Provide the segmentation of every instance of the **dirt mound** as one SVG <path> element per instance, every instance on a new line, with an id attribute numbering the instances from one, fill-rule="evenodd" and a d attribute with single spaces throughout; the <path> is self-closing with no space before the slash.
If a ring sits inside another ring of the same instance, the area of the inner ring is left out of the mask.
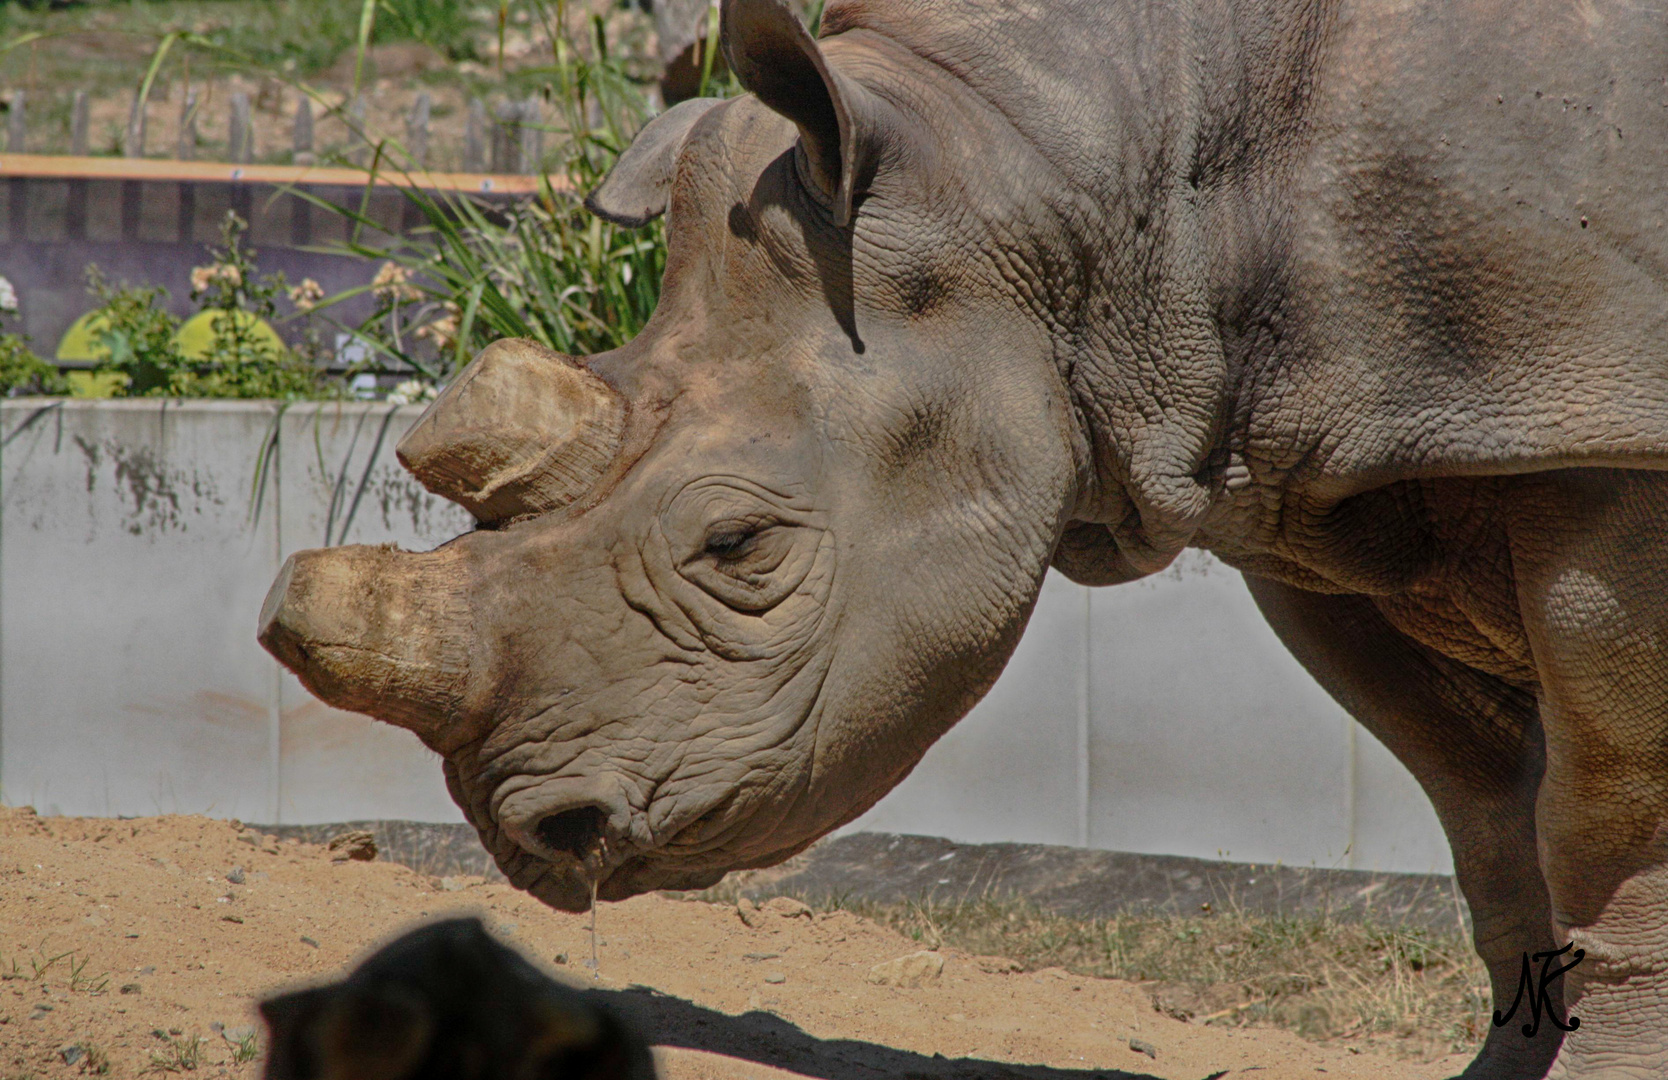
<path id="1" fill-rule="evenodd" d="M 1142 987 L 1050 970 L 1018 975 L 1000 960 L 945 952 L 918 958 L 919 944 L 843 911 L 814 914 L 786 898 L 739 908 L 650 896 L 603 907 L 599 914 L 600 979 L 583 967 L 591 952 L 586 917 L 557 913 L 505 885 L 467 877 L 434 879 L 390 862 L 337 860 L 323 847 L 276 839 L 230 823 L 189 816 L 130 820 L 37 818 L 30 809 L 0 812 L 0 1075 L 131 1077 L 149 1071 L 252 1079 L 260 1073 L 254 999 L 272 989 L 332 974 L 415 921 L 471 911 L 557 976 L 587 985 L 651 1035 L 669 1080 L 731 1080 L 798 1075 L 834 1080 L 913 1076 L 1061 1080 L 1132 1075 L 1192 1080 L 1249 1073 L 1261 1079 L 1331 1076 L 1402 1080 L 1449 1075 L 1459 1061 L 1423 1066 L 1313 1046 L 1288 1033 L 1231 1031 L 1176 1021 L 1156 1012 Z"/>

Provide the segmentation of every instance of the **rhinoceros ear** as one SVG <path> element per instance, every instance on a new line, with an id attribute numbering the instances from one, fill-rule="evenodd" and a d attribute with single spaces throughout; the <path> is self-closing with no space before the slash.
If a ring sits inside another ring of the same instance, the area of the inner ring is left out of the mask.
<path id="1" fill-rule="evenodd" d="M 730 67 L 743 87 L 755 94 L 766 106 L 796 123 L 811 175 L 808 180 L 817 185 L 832 210 L 837 225 L 848 225 L 859 171 L 858 106 L 865 91 L 833 70 L 805 26 L 780 0 L 722 0 L 720 40 Z"/>
<path id="2" fill-rule="evenodd" d="M 698 98 L 683 102 L 652 120 L 641 130 L 601 184 L 586 197 L 585 204 L 591 212 L 615 224 L 635 228 L 645 225 L 667 209 L 679 151 L 696 122 L 722 100 L 713 98 Z"/>

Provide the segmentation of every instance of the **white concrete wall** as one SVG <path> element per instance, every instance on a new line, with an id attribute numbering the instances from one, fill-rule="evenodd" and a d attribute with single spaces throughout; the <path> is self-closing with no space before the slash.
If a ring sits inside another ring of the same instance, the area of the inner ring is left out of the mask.
<path id="1" fill-rule="evenodd" d="M 1450 853 L 1432 808 L 1409 773 L 1308 676 L 1266 626 L 1239 574 L 1202 552 L 1189 551 L 1162 574 L 1115 588 L 1087 590 L 1051 574 L 1025 636 L 1003 676 L 980 706 L 931 749 L 912 775 L 849 829 L 924 833 L 970 842 L 1015 840 L 1147 853 L 1389 871 L 1452 873 Z"/>
<path id="2" fill-rule="evenodd" d="M 274 823 L 311 823 L 364 818 L 460 820 L 444 791 L 437 760 L 405 732 L 322 706 L 270 660 L 253 639 L 260 600 L 288 552 L 329 543 L 390 541 L 426 549 L 469 527 L 464 513 L 428 495 L 396 465 L 391 448 L 420 410 L 364 405 L 128 401 L 58 404 L 5 400 L 0 416 L 0 800 L 64 814 L 204 813 Z M 937 835 L 968 841 L 1016 840 L 1305 865 L 1448 872 L 1452 865 L 1431 808 L 1405 771 L 1306 676 L 1263 624 L 1237 573 L 1192 552 L 1164 575 L 1114 589 L 1086 590 L 1052 576 L 1018 654 L 987 700 L 933 749 L 908 781 L 853 826 Z"/>

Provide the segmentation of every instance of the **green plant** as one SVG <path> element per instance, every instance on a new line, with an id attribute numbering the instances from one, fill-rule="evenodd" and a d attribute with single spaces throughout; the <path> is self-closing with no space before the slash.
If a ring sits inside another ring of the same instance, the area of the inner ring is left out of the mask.
<path id="1" fill-rule="evenodd" d="M 109 981 L 109 973 L 103 972 L 90 976 L 85 973 L 91 959 L 85 956 L 77 963 L 72 954 L 69 960 L 70 968 L 69 988 L 71 992 L 85 992 L 91 994 L 100 994 L 107 988 Z"/>
<path id="2" fill-rule="evenodd" d="M 184 362 L 176 343 L 179 321 L 162 307 L 168 293 L 161 287 L 110 286 L 96 264 L 87 268 L 88 290 L 100 304 L 90 322 L 105 356 L 97 370 L 121 373 L 127 377 L 124 396 L 150 396 L 167 393 L 174 372 L 180 369 Z"/>
<path id="3" fill-rule="evenodd" d="M 4 320 L 18 313 L 19 307 L 15 291 L 9 279 L 0 276 L 0 396 L 37 395 L 54 395 L 66 393 L 68 388 L 57 368 L 42 359 L 31 350 L 26 336 L 4 330 Z"/>
<path id="4" fill-rule="evenodd" d="M 426 44 L 454 60 L 474 59 L 476 54 L 473 34 L 477 28 L 473 5 L 463 0 L 377 0 L 379 15 L 372 37 L 373 41 L 414 40 Z"/>
<path id="5" fill-rule="evenodd" d="M 244 1037 L 233 1044 L 232 1059 L 233 1064 L 242 1064 L 255 1060 L 258 1054 L 258 1038 L 256 1032 L 251 1031 Z"/>
<path id="6" fill-rule="evenodd" d="M 109 1074 L 111 1070 L 111 1064 L 108 1054 L 102 1048 L 87 1042 L 83 1047 L 83 1056 L 79 1064 L 82 1074 L 100 1076 Z"/>
<path id="7" fill-rule="evenodd" d="M 172 1072 L 195 1071 L 201 1063 L 205 1040 L 198 1035 L 174 1037 L 163 1034 L 158 1036 L 164 1041 L 161 1049 L 151 1051 L 149 1064 L 145 1072 Z"/>
<path id="8" fill-rule="evenodd" d="M 340 396 L 341 391 L 309 357 L 297 353 L 278 337 L 271 324 L 279 319 L 276 298 L 288 290 L 283 274 L 260 275 L 253 252 L 241 243 L 247 224 L 229 211 L 222 225 L 222 242 L 209 265 L 193 269 L 191 296 L 207 319 L 206 334 L 197 319 L 183 325 L 163 308 L 167 293 L 160 287 L 111 287 L 95 266 L 88 270 L 89 289 L 101 303 L 92 320 L 105 356 L 97 370 L 125 375 L 124 396 L 309 399 Z"/>
<path id="9" fill-rule="evenodd" d="M 567 34 L 565 5 L 533 3 L 552 39 L 552 64 L 520 72 L 547 78 L 544 94 L 557 115 L 547 129 L 560 136 L 544 156 L 539 194 L 508 207 L 464 195 L 424 190 L 414 181 L 400 145 L 380 143 L 370 172 L 405 172 L 403 191 L 425 223 L 405 241 L 379 246 L 363 239 L 376 224 L 360 211 L 315 199 L 313 205 L 346 217 L 351 227 L 347 250 L 385 264 L 375 283 L 325 300 L 321 309 L 368 290 L 380 301 L 372 316 L 350 329 L 389 366 L 406 365 L 433 381 L 445 381 L 487 342 L 508 336 L 532 338 L 561 353 L 588 354 L 618 347 L 636 335 L 655 309 L 665 260 L 664 236 L 659 221 L 639 231 L 620 230 L 586 212 L 581 195 L 599 182 L 650 114 L 647 100 L 624 58 L 611 53 L 602 18 L 589 19 L 584 49 Z"/>

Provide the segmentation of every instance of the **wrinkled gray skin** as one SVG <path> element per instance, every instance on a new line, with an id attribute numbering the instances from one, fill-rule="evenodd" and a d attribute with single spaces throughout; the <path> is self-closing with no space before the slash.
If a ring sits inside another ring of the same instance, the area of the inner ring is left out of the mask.
<path id="1" fill-rule="evenodd" d="M 1240 567 L 1271 623 L 1315 676 L 1414 772 L 1442 817 L 1501 1009 L 1513 1001 L 1522 954 L 1574 943 L 1586 959 L 1562 984 L 1580 1030 L 1496 1028 L 1467 1077 L 1668 1076 L 1668 537 L 1668 223 L 1668 18 L 1624 3 L 886 0 L 830 2 L 822 28 L 827 84 L 758 0 L 729 0 L 724 47 L 753 96 L 667 114 L 593 201 L 616 220 L 647 218 L 669 197 L 670 258 L 660 310 L 635 342 L 588 363 L 630 403 L 624 449 L 590 496 L 565 509 L 463 537 L 449 547 L 470 618 L 468 695 L 430 742 L 444 753 L 453 792 L 511 878 L 553 904 L 583 907 L 588 853 L 610 899 L 776 862 L 868 808 L 985 692 L 1013 649 L 1050 563 L 1079 581 L 1108 585 L 1157 571 L 1190 544 Z"/>

